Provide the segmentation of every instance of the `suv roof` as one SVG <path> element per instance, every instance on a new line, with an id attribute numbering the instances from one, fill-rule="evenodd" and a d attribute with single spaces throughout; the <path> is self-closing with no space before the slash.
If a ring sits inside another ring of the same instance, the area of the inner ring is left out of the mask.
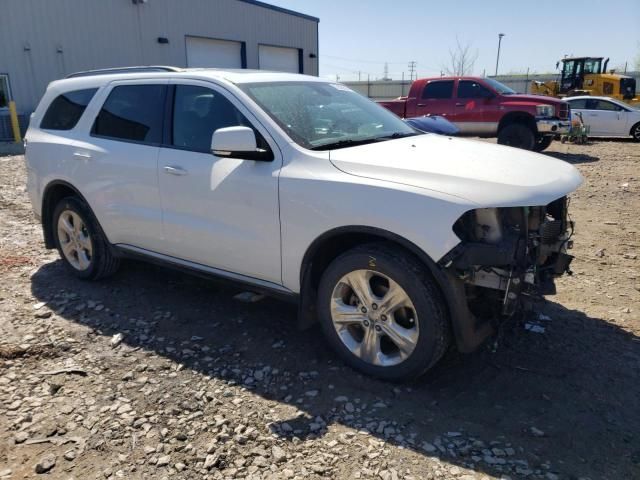
<path id="1" fill-rule="evenodd" d="M 246 83 L 281 81 L 310 81 L 327 82 L 319 77 L 306 75 L 262 70 L 205 68 L 184 68 L 169 66 L 137 66 L 135 67 L 128 67 L 86 71 L 70 74 L 66 78 L 52 82 L 51 86 L 59 88 L 65 88 L 73 85 L 74 88 L 83 88 L 87 86 L 99 86 L 116 80 L 125 79 L 129 80 L 159 78 L 167 77 L 174 78 L 193 78 L 225 80 L 235 84 Z"/>

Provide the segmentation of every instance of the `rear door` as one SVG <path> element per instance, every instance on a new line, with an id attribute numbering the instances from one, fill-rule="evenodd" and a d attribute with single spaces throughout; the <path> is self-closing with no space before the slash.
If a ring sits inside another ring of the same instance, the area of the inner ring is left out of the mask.
<path id="1" fill-rule="evenodd" d="M 432 80 L 427 82 L 422 91 L 420 97 L 416 99 L 417 105 L 415 116 L 422 116 L 426 115 L 435 116 L 441 116 L 448 119 L 453 112 L 453 102 L 454 80 L 449 79 L 445 80 Z"/>
<path id="2" fill-rule="evenodd" d="M 74 143 L 73 155 L 77 165 L 77 172 L 82 174 L 83 192 L 97 216 L 111 243 L 131 245 L 157 251 L 162 245 L 162 225 L 157 173 L 157 163 L 162 134 L 164 106 L 167 80 L 146 80 L 112 82 L 100 92 L 99 104 L 87 121 L 88 135 L 84 135 Z"/>

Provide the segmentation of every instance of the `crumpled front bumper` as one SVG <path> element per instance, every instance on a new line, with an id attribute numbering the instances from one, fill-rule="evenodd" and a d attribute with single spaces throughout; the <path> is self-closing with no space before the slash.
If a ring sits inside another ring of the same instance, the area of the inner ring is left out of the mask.
<path id="1" fill-rule="evenodd" d="M 538 133 L 543 134 L 568 134 L 571 128 L 571 122 L 568 120 L 564 121 L 564 120 L 553 119 L 537 118 L 536 123 Z"/>

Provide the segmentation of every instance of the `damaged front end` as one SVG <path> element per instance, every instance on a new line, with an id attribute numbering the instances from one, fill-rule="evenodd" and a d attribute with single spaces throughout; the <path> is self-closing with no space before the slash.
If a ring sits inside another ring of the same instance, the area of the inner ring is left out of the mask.
<path id="1" fill-rule="evenodd" d="M 454 225 L 453 230 L 462 241 L 439 261 L 439 265 L 463 287 L 468 310 L 473 316 L 476 330 L 488 330 L 483 325 L 512 315 L 518 311 L 526 298 L 556 294 L 554 279 L 565 273 L 571 273 L 569 267 L 573 257 L 565 252 L 572 247 L 573 223 L 568 216 L 568 197 L 562 197 L 545 206 L 476 209 L 465 213 Z"/>

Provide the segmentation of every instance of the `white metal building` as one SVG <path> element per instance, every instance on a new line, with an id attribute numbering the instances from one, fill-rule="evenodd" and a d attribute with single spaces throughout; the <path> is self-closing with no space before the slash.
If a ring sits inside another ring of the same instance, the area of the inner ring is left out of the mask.
<path id="1" fill-rule="evenodd" d="M 49 82 L 74 72 L 92 69 L 142 65 L 169 65 L 181 67 L 212 67 L 265 69 L 318 75 L 318 18 L 253 0 L 2 0 L 2 14 L 0 18 L 0 117 L 9 100 L 14 99 L 19 111 L 27 115 L 34 109 Z M 0 120 L 0 140 L 4 137 Z"/>

